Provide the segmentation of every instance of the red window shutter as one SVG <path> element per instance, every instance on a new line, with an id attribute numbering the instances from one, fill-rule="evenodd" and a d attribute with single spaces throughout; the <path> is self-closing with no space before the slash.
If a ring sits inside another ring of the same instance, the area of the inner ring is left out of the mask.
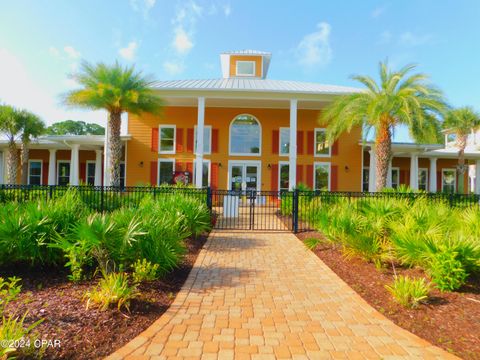
<path id="1" fill-rule="evenodd" d="M 212 153 L 218 153 L 218 148 L 219 134 L 219 130 L 217 129 L 212 129 L 212 140 L 211 149 Z"/>
<path id="2" fill-rule="evenodd" d="M 297 131 L 297 154 L 302 155 L 304 151 L 304 135 L 303 131 Z"/>
<path id="3" fill-rule="evenodd" d="M 192 128 L 188 128 L 187 131 L 187 152 L 193 153 L 194 149 L 194 129 Z"/>
<path id="4" fill-rule="evenodd" d="M 43 162 L 42 167 L 42 185 L 47 185 L 48 183 L 48 172 L 49 164 L 47 162 Z"/>
<path id="5" fill-rule="evenodd" d="M 338 166 L 336 165 L 332 165 L 331 168 L 331 183 L 330 190 L 333 191 L 338 191 Z"/>
<path id="6" fill-rule="evenodd" d="M 437 171 L 437 192 L 442 192 L 442 173 L 441 171 Z"/>
<path id="7" fill-rule="evenodd" d="M 175 162 L 175 171 L 179 172 L 182 171 L 183 171 L 184 165 L 184 163 L 182 162 Z"/>
<path id="8" fill-rule="evenodd" d="M 296 179 L 297 187 L 300 182 L 303 182 L 303 165 L 297 165 L 296 168 Z"/>
<path id="9" fill-rule="evenodd" d="M 400 170 L 400 180 L 399 178 L 400 184 L 406 184 L 406 171 L 404 170 Z"/>
<path id="10" fill-rule="evenodd" d="M 273 130 L 272 133 L 272 154 L 279 154 L 279 130 Z"/>
<path id="11" fill-rule="evenodd" d="M 306 184 L 309 188 L 313 189 L 314 188 L 313 181 L 313 165 L 307 165 L 306 168 Z"/>
<path id="12" fill-rule="evenodd" d="M 80 163 L 79 176 L 80 182 L 82 183 L 86 183 L 86 163 Z"/>
<path id="13" fill-rule="evenodd" d="M 338 140 L 334 141 L 334 142 L 332 146 L 332 150 L 331 152 L 332 156 L 334 156 L 338 155 Z"/>
<path id="14" fill-rule="evenodd" d="M 158 181 L 158 162 L 156 161 L 151 161 L 150 166 L 150 183 L 152 186 L 156 186 Z"/>
<path id="15" fill-rule="evenodd" d="M 219 168 L 219 164 L 217 163 L 212 163 L 211 166 L 210 185 L 212 189 L 217 189 L 218 187 L 218 182 Z"/>
<path id="16" fill-rule="evenodd" d="M 151 151 L 154 152 L 158 152 L 159 148 L 159 129 L 157 128 L 152 128 L 151 135 Z"/>
<path id="17" fill-rule="evenodd" d="M 184 151 L 183 140 L 183 132 L 184 132 L 182 128 L 177 128 L 176 131 L 176 152 L 182 152 Z"/>
<path id="18" fill-rule="evenodd" d="M 307 154 L 309 155 L 313 155 L 314 153 L 314 131 L 308 131 L 307 134 Z"/>
<path id="19" fill-rule="evenodd" d="M 186 162 L 186 171 L 189 172 L 189 182 L 192 183 L 193 183 L 193 162 Z"/>
<path id="20" fill-rule="evenodd" d="M 279 190 L 278 173 L 278 164 L 272 164 L 271 167 L 271 191 L 277 191 Z M 277 132 L 278 134 L 278 131 Z M 277 138 L 278 140 L 278 137 Z"/>

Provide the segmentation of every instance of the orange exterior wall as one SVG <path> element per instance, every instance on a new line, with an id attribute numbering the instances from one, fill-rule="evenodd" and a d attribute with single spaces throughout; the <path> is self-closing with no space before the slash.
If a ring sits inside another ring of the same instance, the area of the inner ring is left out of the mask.
<path id="1" fill-rule="evenodd" d="M 401 175 L 400 183 L 406 185 L 410 185 L 410 157 L 394 157 L 392 160 L 392 168 L 399 168 L 400 172 L 404 172 L 405 176 L 403 180 Z M 458 159 L 437 159 L 437 174 L 442 172 L 443 169 L 455 169 L 458 164 Z M 429 172 L 430 162 L 429 158 L 418 158 L 418 168 L 426 168 Z M 466 193 L 469 192 L 469 188 L 468 169 L 464 174 L 464 190 Z M 369 153 L 364 151 L 364 166 L 369 166 Z M 437 185 L 437 191 L 440 192 L 442 187 Z M 458 174 L 457 176 L 457 191 L 458 189 Z"/>
<path id="2" fill-rule="evenodd" d="M 238 60 L 243 61 L 254 61 L 255 63 L 255 77 L 261 77 L 262 75 L 262 56 L 236 56 L 232 55 L 231 57 L 230 55 L 230 72 L 229 70 L 230 77 L 235 77 L 237 76 L 236 71 L 236 63 Z"/>
<path id="3" fill-rule="evenodd" d="M 205 112 L 205 125 L 211 125 L 213 129 L 218 129 L 218 152 L 210 155 L 204 155 L 204 159 L 210 159 L 212 163 L 220 163 L 218 178 L 218 189 L 228 189 L 228 160 L 261 160 L 261 190 L 271 190 L 271 176 L 272 170 L 268 168 L 269 164 L 276 164 L 280 161 L 288 161 L 288 156 L 282 156 L 272 153 L 272 132 L 282 127 L 289 127 L 289 109 L 262 109 L 210 108 L 206 107 Z M 167 107 L 161 116 L 146 114 L 139 116 L 129 114 L 128 132 L 132 137 L 128 143 L 127 156 L 127 172 L 126 176 L 127 186 L 133 186 L 150 182 L 150 162 L 155 161 L 159 158 L 175 158 L 177 162 L 193 162 L 195 155 L 191 152 L 186 152 L 187 134 L 187 129 L 195 126 L 197 122 L 197 107 Z M 338 155 L 328 158 L 306 155 L 307 149 L 307 132 L 320 127 L 317 122 L 319 112 L 315 110 L 298 110 L 297 118 L 298 130 L 304 133 L 303 146 L 304 150 L 303 155 L 298 155 L 297 165 L 311 165 L 315 162 L 330 162 L 338 167 L 338 191 L 361 191 L 362 155 L 362 147 L 358 145 L 361 138 L 361 128 L 355 129 L 349 134 L 343 134 L 338 141 Z M 261 156 L 229 156 L 229 127 L 232 120 L 240 114 L 249 114 L 254 116 L 259 120 L 262 130 L 262 143 Z M 156 152 L 151 151 L 152 128 L 157 128 L 161 124 L 176 125 L 177 129 L 183 128 L 183 137 L 184 151 L 171 155 L 160 155 Z M 306 166 L 303 166 L 302 182 L 306 184 Z"/>

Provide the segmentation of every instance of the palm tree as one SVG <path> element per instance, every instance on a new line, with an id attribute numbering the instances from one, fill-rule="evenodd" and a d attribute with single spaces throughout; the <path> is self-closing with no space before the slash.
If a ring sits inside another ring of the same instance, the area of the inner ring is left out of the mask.
<path id="1" fill-rule="evenodd" d="M 7 137 L 8 143 L 7 173 L 7 184 L 14 184 L 17 182 L 18 160 L 18 151 L 16 143 L 17 139 L 21 131 L 21 125 L 19 119 L 19 111 L 11 106 L 7 105 L 2 105 L 0 108 L 0 132 Z"/>
<path id="2" fill-rule="evenodd" d="M 474 111 L 472 107 L 462 107 L 457 109 L 453 109 L 448 112 L 443 123 L 444 129 L 455 134 L 456 138 L 455 143 L 458 148 L 458 170 L 459 174 L 458 191 L 462 193 L 464 189 L 463 175 L 465 171 L 465 150 L 467 143 L 468 136 L 471 132 L 480 129 L 480 115 Z"/>
<path id="3" fill-rule="evenodd" d="M 65 95 L 64 102 L 68 105 L 96 110 L 103 109 L 109 113 L 108 124 L 108 146 L 110 153 L 110 173 L 111 185 L 120 186 L 120 166 L 122 147 L 120 136 L 121 120 L 121 114 L 125 112 L 136 114 L 146 113 L 159 113 L 162 107 L 162 101 L 155 93 L 152 87 L 154 80 L 135 70 L 134 66 L 128 67 L 123 67 L 117 62 L 111 66 L 101 63 L 93 65 L 87 62 L 83 62 L 80 71 L 72 76 L 81 85 L 80 89 L 72 90 Z"/>
<path id="4" fill-rule="evenodd" d="M 365 86 L 366 90 L 343 96 L 338 98 L 325 109 L 320 118 L 320 122 L 327 125 L 327 141 L 332 142 L 339 137 L 341 133 L 351 131 L 353 127 L 362 126 L 368 132 L 374 129 L 375 137 L 376 171 L 376 191 L 385 188 L 389 163 L 392 156 L 391 146 L 393 130 L 400 125 L 406 125 L 413 139 L 418 142 L 433 142 L 439 140 L 440 124 L 436 116 L 443 114 L 446 108 L 446 104 L 440 91 L 426 83 L 427 76 L 420 73 L 409 74 L 415 69 L 415 65 L 408 65 L 397 71 L 391 71 L 386 62 L 379 63 L 380 82 L 378 84 L 372 77 L 359 75 L 351 77 Z"/>
<path id="5" fill-rule="evenodd" d="M 28 111 L 24 110 L 19 113 L 19 118 L 21 130 L 21 136 L 20 136 L 22 144 L 21 151 L 21 184 L 28 184 L 28 171 L 29 151 L 29 147 L 31 140 L 37 138 L 41 135 L 46 131 L 45 123 L 36 115 Z"/>

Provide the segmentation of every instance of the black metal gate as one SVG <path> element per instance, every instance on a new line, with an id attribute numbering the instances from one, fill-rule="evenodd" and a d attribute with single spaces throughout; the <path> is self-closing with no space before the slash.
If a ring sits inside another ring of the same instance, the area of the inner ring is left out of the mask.
<path id="1" fill-rule="evenodd" d="M 296 223 L 298 223 L 298 213 L 294 208 L 299 205 L 294 192 L 284 191 L 267 191 L 245 190 L 239 191 L 217 190 L 211 190 L 211 206 L 215 219 L 215 228 L 220 229 L 226 229 L 276 231 L 292 231 L 296 232 Z"/>

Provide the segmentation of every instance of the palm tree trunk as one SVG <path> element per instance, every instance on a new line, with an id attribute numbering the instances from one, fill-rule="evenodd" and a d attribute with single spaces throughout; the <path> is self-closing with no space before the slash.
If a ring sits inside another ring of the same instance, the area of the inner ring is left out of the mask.
<path id="1" fill-rule="evenodd" d="M 28 182 L 28 172 L 29 152 L 29 147 L 27 142 L 22 142 L 21 157 L 21 184 L 25 186 Z"/>
<path id="2" fill-rule="evenodd" d="M 385 119 L 381 124 L 375 141 L 376 163 L 376 191 L 380 191 L 386 186 L 387 176 L 389 168 L 389 162 L 391 158 L 391 132 L 389 124 Z"/>
<path id="3" fill-rule="evenodd" d="M 17 182 L 18 160 L 18 151 L 16 145 L 14 141 L 10 141 L 8 147 L 7 171 L 7 183 L 10 184 L 16 184 Z"/>
<path id="4" fill-rule="evenodd" d="M 463 193 L 464 191 L 464 184 L 465 162 L 465 150 L 467 142 L 468 136 L 469 135 L 457 135 L 457 146 L 459 147 L 458 158 L 458 193 Z"/>
<path id="5" fill-rule="evenodd" d="M 122 153 L 122 145 L 120 137 L 121 121 L 121 113 L 111 112 L 109 115 L 109 120 L 108 124 L 109 128 L 109 144 L 108 144 L 110 152 L 110 180 L 112 186 L 120 186 L 120 164 Z"/>

